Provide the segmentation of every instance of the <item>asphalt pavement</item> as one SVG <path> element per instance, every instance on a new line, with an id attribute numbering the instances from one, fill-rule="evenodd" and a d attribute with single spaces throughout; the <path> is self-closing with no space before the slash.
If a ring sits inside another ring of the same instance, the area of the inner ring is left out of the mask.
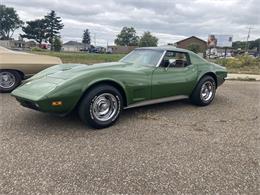
<path id="1" fill-rule="evenodd" d="M 112 127 L 102 130 L 90 130 L 78 118 L 76 114 L 71 115 L 64 118 L 42 113 L 21 107 L 10 94 L 0 94 L 0 194 L 125 194 L 175 194 L 179 193 L 204 194 L 259 194 L 260 136 L 260 82 L 228 81 L 218 89 L 214 102 L 206 107 L 198 107 L 191 104 L 186 100 L 126 110 L 122 114 L 118 122 Z"/>

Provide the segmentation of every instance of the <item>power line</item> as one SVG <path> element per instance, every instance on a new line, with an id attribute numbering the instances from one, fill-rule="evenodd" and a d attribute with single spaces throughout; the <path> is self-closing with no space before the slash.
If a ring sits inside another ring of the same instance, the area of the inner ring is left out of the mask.
<path id="1" fill-rule="evenodd" d="M 248 45 L 249 47 L 248 42 L 248 41 L 250 37 L 251 30 L 255 28 L 249 27 L 248 30 L 248 34 L 246 42 L 245 50 L 247 53 L 248 50 Z"/>

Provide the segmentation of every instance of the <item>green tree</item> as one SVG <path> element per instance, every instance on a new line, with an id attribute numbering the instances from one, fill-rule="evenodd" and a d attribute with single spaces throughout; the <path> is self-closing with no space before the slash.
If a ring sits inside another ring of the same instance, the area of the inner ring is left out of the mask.
<path id="1" fill-rule="evenodd" d="M 86 46 L 89 45 L 90 45 L 91 41 L 90 33 L 88 29 L 85 29 L 83 33 L 82 44 L 83 42 Z"/>
<path id="2" fill-rule="evenodd" d="M 246 45 L 246 42 L 237 41 L 232 43 L 232 48 L 236 49 L 241 48 L 241 49 L 245 49 Z"/>
<path id="3" fill-rule="evenodd" d="M 257 39 L 253 41 L 250 41 L 249 44 L 249 49 L 253 49 L 256 48 L 259 53 L 260 49 L 260 38 Z"/>
<path id="4" fill-rule="evenodd" d="M 139 37 L 136 34 L 136 30 L 132 27 L 128 28 L 130 27 L 123 27 L 121 31 L 117 36 L 117 37 L 114 42 L 115 42 L 116 45 L 129 46 L 137 46 L 139 41 Z"/>
<path id="5" fill-rule="evenodd" d="M 158 42 L 158 38 L 154 36 L 148 31 L 146 32 L 144 32 L 144 33 L 140 39 L 139 44 L 140 47 L 152 47 L 157 46 Z"/>
<path id="6" fill-rule="evenodd" d="M 36 19 L 38 20 L 31 21 L 27 21 L 26 23 L 27 25 L 23 27 L 22 28 L 22 29 L 24 33 L 25 34 L 21 34 L 22 39 L 23 38 L 32 39 L 36 41 L 37 43 L 41 44 L 44 40 L 46 41 L 48 37 L 47 31 L 46 28 L 47 28 L 46 24 L 46 20 L 44 19 Z"/>
<path id="7" fill-rule="evenodd" d="M 203 52 L 202 51 L 200 47 L 200 45 L 196 44 L 191 44 L 189 45 L 188 45 L 187 49 L 194 52 L 195 53 Z"/>
<path id="8" fill-rule="evenodd" d="M 60 17 L 56 16 L 56 15 L 55 11 L 52 10 L 51 12 L 47 14 L 44 18 L 46 23 L 46 30 L 47 34 L 46 35 L 48 38 L 51 45 L 51 50 L 53 50 L 54 49 L 53 44 L 55 36 L 59 35 L 61 29 L 63 29 L 64 25 L 63 26 L 62 21 Z"/>
<path id="9" fill-rule="evenodd" d="M 260 38 L 258 38 L 258 39 L 250 41 L 248 41 L 248 47 L 249 49 L 253 49 L 256 48 L 259 53 L 260 49 Z M 241 48 L 243 51 L 246 47 L 247 42 L 245 41 L 236 41 L 232 43 L 232 48 L 236 49 Z"/>
<path id="10" fill-rule="evenodd" d="M 23 21 L 21 20 L 20 19 L 18 15 L 14 9 L 15 8 L 7 7 L 4 5 L 0 5 L 0 39 L 3 40 L 7 40 L 11 38 L 15 30 L 19 28 L 23 25 Z"/>
<path id="11" fill-rule="evenodd" d="M 54 37 L 53 45 L 54 51 L 56 51 L 60 52 L 62 47 L 62 43 L 61 39 L 57 36 Z"/>

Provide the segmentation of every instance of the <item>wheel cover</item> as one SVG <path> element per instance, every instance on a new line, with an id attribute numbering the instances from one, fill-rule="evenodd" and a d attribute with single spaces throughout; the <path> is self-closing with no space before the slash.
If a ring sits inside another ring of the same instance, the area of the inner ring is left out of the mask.
<path id="1" fill-rule="evenodd" d="M 205 102 L 208 102 L 213 97 L 214 93 L 214 86 L 212 82 L 208 81 L 207 81 L 204 83 L 203 84 L 201 88 L 200 95 L 201 99 Z"/>
<path id="2" fill-rule="evenodd" d="M 93 115 L 97 120 L 102 121 L 107 121 L 114 117 L 117 114 L 119 106 L 117 99 L 113 94 L 108 93 L 104 93 L 95 98 L 93 103 L 92 104 L 91 111 Z"/>
<path id="3" fill-rule="evenodd" d="M 3 88 L 7 89 L 13 87 L 15 85 L 16 79 L 14 75 L 12 73 L 8 72 L 0 72 L 0 87 Z"/>

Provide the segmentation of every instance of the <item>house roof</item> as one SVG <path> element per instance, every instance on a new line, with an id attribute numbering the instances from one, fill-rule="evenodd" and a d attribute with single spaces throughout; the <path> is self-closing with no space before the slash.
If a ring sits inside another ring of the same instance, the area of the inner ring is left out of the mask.
<path id="1" fill-rule="evenodd" d="M 65 43 L 64 42 L 63 46 L 66 45 L 64 46 L 68 45 L 77 46 L 81 46 L 85 44 L 75 41 L 69 41 Z"/>
<path id="2" fill-rule="evenodd" d="M 199 38 L 195 36 L 190 36 L 192 37 L 189 37 L 185 39 L 181 40 L 175 43 L 177 43 L 177 44 L 182 42 L 185 41 L 186 41 L 192 38 L 198 39 L 198 40 L 203 42 L 206 43 L 208 43 L 206 41 Z"/>
<path id="3" fill-rule="evenodd" d="M 179 48 L 177 48 L 173 46 L 161 46 L 157 47 L 144 47 L 136 48 L 137 50 L 140 49 L 148 49 L 157 50 L 161 50 L 165 51 L 166 50 L 170 50 L 180 52 L 190 52 L 190 51 L 185 49 Z"/>

